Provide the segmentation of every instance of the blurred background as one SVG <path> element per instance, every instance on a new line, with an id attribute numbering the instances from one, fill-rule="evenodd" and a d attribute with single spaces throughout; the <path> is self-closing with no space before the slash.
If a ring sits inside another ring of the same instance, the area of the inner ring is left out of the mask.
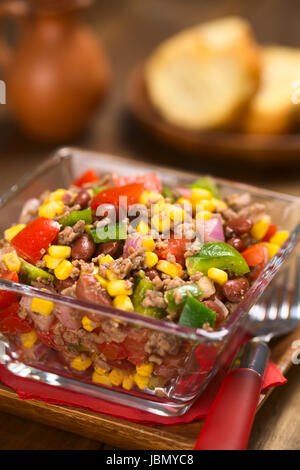
<path id="1" fill-rule="evenodd" d="M 128 80 L 134 68 L 143 62 L 162 41 L 183 29 L 201 22 L 230 15 L 238 15 L 250 21 L 257 41 L 261 44 L 277 43 L 287 46 L 300 47 L 300 32 L 299 27 L 300 3 L 296 0 L 187 0 L 112 0 L 106 1 L 96 0 L 85 8 L 85 2 L 80 2 L 82 7 L 81 16 L 103 46 L 97 59 L 97 53 L 83 36 L 79 36 L 70 47 L 66 60 L 70 70 L 87 69 L 88 73 L 82 79 L 90 82 L 89 89 L 98 93 L 95 99 L 99 105 L 84 125 L 76 137 L 57 139 L 53 138 L 40 142 L 34 137 L 23 132 L 17 124 L 8 93 L 6 105 L 0 104 L 0 154 L 1 158 L 0 189 L 4 191 L 24 174 L 50 155 L 59 145 L 69 145 L 122 155 L 163 165 L 180 167 L 186 169 L 251 183 L 261 186 L 300 195 L 300 146 L 297 154 L 298 138 L 290 144 L 297 146 L 292 159 L 287 162 L 284 157 L 274 160 L 270 159 L 244 157 L 244 152 L 238 157 L 231 158 L 229 151 L 226 155 L 216 155 L 205 149 L 190 153 L 164 143 L 142 128 L 128 108 Z M 2 0 L 0 4 L 0 32 L 8 37 L 11 47 L 21 49 L 19 67 L 8 75 L 5 63 L 6 50 L 0 48 L 0 63 L 2 54 L 2 69 L 0 65 L 0 79 L 7 80 L 7 85 L 14 88 L 14 104 L 17 108 L 27 93 L 26 76 L 31 84 L 35 81 L 26 68 L 34 56 L 43 62 L 49 60 L 50 75 L 57 65 L 55 61 L 61 47 L 68 39 L 67 31 L 72 25 L 71 13 L 64 16 L 64 30 L 53 53 L 46 46 L 44 54 L 38 46 L 39 37 L 50 42 L 59 31 L 29 21 L 22 5 L 15 5 L 9 15 L 1 13 L 1 6 L 7 3 Z M 41 8 L 42 0 L 32 0 L 26 3 L 35 8 Z M 91 64 L 99 59 L 103 77 Z M 87 56 L 86 66 L 81 62 L 76 63 L 76 56 Z M 44 102 L 35 98 L 33 105 L 40 110 Z M 29 117 L 26 108 L 22 119 L 36 120 L 33 113 Z M 65 3 L 46 0 L 44 4 L 56 4 L 56 8 Z M 62 129 L 67 125 L 62 115 L 58 128 Z M 50 103 L 56 99 L 49 94 Z M 12 13 L 17 17 L 17 21 L 11 17 Z M 77 92 L 81 97 L 80 84 Z M 43 77 L 45 85 L 47 78 Z"/>

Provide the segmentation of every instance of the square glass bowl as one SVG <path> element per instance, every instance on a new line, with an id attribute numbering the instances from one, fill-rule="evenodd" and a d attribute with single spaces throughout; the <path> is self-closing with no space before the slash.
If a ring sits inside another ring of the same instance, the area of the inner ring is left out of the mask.
<path id="1" fill-rule="evenodd" d="M 169 373 L 168 379 L 154 381 L 151 385 L 143 389 L 136 387 L 126 390 L 120 386 L 108 386 L 92 382 L 90 371 L 74 375 L 62 360 L 59 353 L 49 348 L 45 351 L 25 354 L 18 339 L 2 336 L 0 340 L 0 362 L 13 374 L 104 399 L 166 416 L 173 416 L 185 413 L 211 380 L 218 372 L 227 370 L 234 354 L 245 337 L 247 313 L 271 281 L 296 245 L 300 237 L 300 198 L 281 194 L 247 185 L 215 178 L 223 196 L 235 193 L 250 192 L 254 202 L 263 202 L 272 218 L 281 228 L 290 231 L 290 236 L 246 294 L 243 300 L 224 324 L 217 330 L 210 332 L 200 329 L 194 329 L 110 307 L 97 305 L 93 303 L 40 290 L 30 286 L 0 280 L 0 287 L 31 299 L 35 297 L 51 301 L 58 305 L 64 305 L 82 313 L 89 312 L 121 321 L 136 332 L 157 335 L 167 334 L 173 340 L 181 343 L 181 358 L 170 358 L 166 366 Z M 17 222 L 24 203 L 30 198 L 38 197 L 43 191 L 66 187 L 87 168 L 93 168 L 100 173 L 115 172 L 125 176 L 155 171 L 166 185 L 173 187 L 183 186 L 192 182 L 202 175 L 153 166 L 135 161 L 109 155 L 70 148 L 63 148 L 0 197 L 0 228 L 2 233 L 8 227 Z"/>

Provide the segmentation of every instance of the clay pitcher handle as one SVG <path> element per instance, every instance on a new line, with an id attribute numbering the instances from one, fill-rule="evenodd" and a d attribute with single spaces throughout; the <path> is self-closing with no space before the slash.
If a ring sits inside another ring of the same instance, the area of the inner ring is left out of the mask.
<path id="1" fill-rule="evenodd" d="M 1 4 L 0 5 L 0 22 L 4 20 L 6 17 L 10 17 L 18 19 L 25 16 L 28 12 L 28 6 L 26 2 L 21 0 L 17 0 L 13 1 L 7 1 Z M 13 50 L 6 40 L 3 33 L 1 33 L 0 38 L 0 67 L 5 70 L 9 64 L 13 55 Z M 0 30 L 4 30 L 1 27 Z"/>

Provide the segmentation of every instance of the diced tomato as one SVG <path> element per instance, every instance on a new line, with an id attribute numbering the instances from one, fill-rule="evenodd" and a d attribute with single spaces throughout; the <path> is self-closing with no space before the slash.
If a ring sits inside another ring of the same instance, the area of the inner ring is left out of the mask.
<path id="1" fill-rule="evenodd" d="M 241 253 L 248 265 L 248 266 L 252 267 L 257 266 L 264 262 L 266 258 L 267 247 L 263 244 L 265 243 L 257 243 L 249 247 Z"/>
<path id="2" fill-rule="evenodd" d="M 19 302 L 15 302 L 6 308 L 0 311 L 0 331 L 5 334 L 15 335 L 30 332 L 33 328 L 33 323 L 29 320 L 20 318 L 17 313 L 20 306 Z"/>
<path id="3" fill-rule="evenodd" d="M 17 301 L 17 294 L 14 294 L 16 293 L 5 290 L 0 290 L 0 308 L 4 308 Z M 18 276 L 16 272 L 13 272 L 0 270 L 0 278 L 14 282 L 18 282 Z"/>
<path id="4" fill-rule="evenodd" d="M 122 206 L 123 207 L 138 203 L 140 197 L 144 189 L 144 185 L 140 183 L 135 183 L 122 186 L 109 188 L 102 191 L 95 196 L 91 202 L 91 207 L 94 211 L 99 206 L 103 204 L 110 204 L 116 207 Z M 127 201 L 123 201 L 119 199 L 121 197 L 127 197 Z"/>
<path id="5" fill-rule="evenodd" d="M 177 239 L 176 240 L 172 234 L 168 240 L 166 240 L 167 246 L 163 248 L 156 249 L 156 253 L 159 258 L 159 259 L 166 260 L 168 254 L 175 256 L 176 260 L 176 262 L 183 266 L 185 266 L 185 259 L 184 254 L 186 251 L 186 243 L 190 241 L 189 240 L 185 238 Z"/>
<path id="6" fill-rule="evenodd" d="M 54 340 L 54 336 L 53 332 L 54 328 L 58 322 L 57 320 L 49 327 L 51 328 L 47 331 L 44 331 L 37 329 L 36 332 L 37 335 L 40 340 L 49 347 L 50 347 L 57 350 L 58 349 L 59 349 L 57 345 L 55 344 Z"/>
<path id="7" fill-rule="evenodd" d="M 132 328 L 130 331 L 123 344 L 127 353 L 129 361 L 136 365 L 140 365 L 145 362 L 146 354 L 144 348 L 149 336 L 148 330 L 139 328 Z"/>
<path id="8" fill-rule="evenodd" d="M 34 264 L 38 262 L 49 247 L 56 239 L 60 229 L 58 222 L 44 217 L 39 217 L 31 222 L 12 239 L 10 243 L 16 250 L 21 257 Z"/>
<path id="9" fill-rule="evenodd" d="M 152 173 L 140 175 L 130 176 L 121 176 L 115 173 L 114 172 L 113 176 L 113 181 L 116 186 L 122 186 L 127 185 L 133 183 L 141 183 L 144 185 L 144 189 L 147 190 L 156 192 L 161 193 L 162 191 L 162 186 L 160 181 L 156 173 Z"/>
<path id="10" fill-rule="evenodd" d="M 132 371 L 132 372 L 135 371 L 135 365 L 126 359 L 111 360 L 107 358 L 106 357 L 106 361 L 112 368 L 116 368 L 121 370 Z"/>
<path id="11" fill-rule="evenodd" d="M 127 357 L 127 353 L 123 343 L 108 342 L 104 342 L 104 343 L 98 345 L 98 348 L 101 353 L 106 357 L 111 360 L 117 360 L 126 359 Z"/>
<path id="12" fill-rule="evenodd" d="M 94 170 L 90 169 L 88 169 L 76 179 L 73 181 L 72 185 L 76 186 L 77 187 L 82 187 L 84 184 L 93 182 L 98 181 L 99 181 L 99 177 L 95 172 Z"/>
<path id="13" fill-rule="evenodd" d="M 276 233 L 278 229 L 278 225 L 274 224 L 270 224 L 270 225 L 267 232 L 265 236 L 262 240 L 264 242 L 268 242 L 272 236 Z"/>

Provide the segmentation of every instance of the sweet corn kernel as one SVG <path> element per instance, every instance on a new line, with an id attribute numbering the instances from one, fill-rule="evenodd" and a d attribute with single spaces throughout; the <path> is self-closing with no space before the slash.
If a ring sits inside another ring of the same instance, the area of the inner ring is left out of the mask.
<path id="1" fill-rule="evenodd" d="M 79 355 L 73 359 L 71 363 L 71 367 L 75 369 L 80 371 L 84 371 L 85 370 L 91 366 L 92 362 L 91 358 L 86 356 L 83 359 L 81 355 Z"/>
<path id="2" fill-rule="evenodd" d="M 38 338 L 37 337 L 35 330 L 29 331 L 31 332 L 21 334 L 21 340 L 22 344 L 24 347 L 29 349 L 33 347 Z"/>
<path id="3" fill-rule="evenodd" d="M 134 376 L 134 381 L 138 387 L 142 390 L 147 387 L 149 380 L 149 378 L 147 377 L 145 377 L 137 373 L 135 373 Z"/>
<path id="4" fill-rule="evenodd" d="M 213 212 L 216 208 L 216 207 L 215 203 L 211 200 L 198 200 L 200 201 L 195 201 L 195 203 L 193 203 L 193 208 L 196 212 L 206 211 Z"/>
<path id="5" fill-rule="evenodd" d="M 140 375 L 144 377 L 148 377 L 152 374 L 153 370 L 153 363 L 145 363 L 139 366 L 136 366 L 136 372 Z"/>
<path id="6" fill-rule="evenodd" d="M 172 220 L 176 222 L 184 222 L 184 221 L 186 214 L 184 210 L 180 207 L 170 204 L 170 208 L 169 206 L 166 211 L 171 219 Z"/>
<path id="7" fill-rule="evenodd" d="M 190 200 L 186 198 L 182 197 L 180 198 L 176 201 L 177 204 L 190 207 L 191 205 L 192 207 L 192 204 Z"/>
<path id="8" fill-rule="evenodd" d="M 134 379 L 132 375 L 130 374 L 124 374 L 124 377 L 122 383 L 122 387 L 126 390 L 131 390 L 134 385 Z"/>
<path id="9" fill-rule="evenodd" d="M 105 275 L 106 273 L 106 276 L 109 281 L 113 281 L 118 280 L 118 275 L 109 269 L 107 269 Z"/>
<path id="10" fill-rule="evenodd" d="M 127 285 L 127 281 L 121 280 L 114 280 L 116 281 L 112 281 L 108 282 L 107 288 L 107 292 L 108 292 L 110 296 L 115 297 L 119 295 L 126 295 L 130 296 L 132 293 L 132 287 L 128 288 Z"/>
<path id="11" fill-rule="evenodd" d="M 104 263 L 104 262 L 106 263 L 110 263 L 114 261 L 114 258 L 110 255 L 108 254 L 106 255 L 100 259 L 99 264 L 100 265 Z"/>
<path id="12" fill-rule="evenodd" d="M 4 231 L 4 239 L 9 242 L 22 230 L 27 226 L 24 224 L 18 224 Z"/>
<path id="13" fill-rule="evenodd" d="M 134 311 L 134 308 L 131 300 L 129 296 L 125 295 L 118 295 L 114 298 L 113 302 L 113 306 L 118 309 L 128 311 Z"/>
<path id="14" fill-rule="evenodd" d="M 15 251 L 12 251 L 12 252 L 4 254 L 3 257 L 3 261 L 9 271 L 14 271 L 18 273 L 19 273 L 21 266 L 21 261 Z"/>
<path id="15" fill-rule="evenodd" d="M 146 205 L 150 202 L 154 203 L 155 202 L 163 199 L 162 195 L 156 192 L 147 190 L 142 193 L 139 200 L 139 203 Z"/>
<path id="16" fill-rule="evenodd" d="M 269 241 L 272 245 L 273 244 L 280 246 L 286 241 L 289 236 L 289 232 L 287 231 L 279 231 L 273 235 Z"/>
<path id="17" fill-rule="evenodd" d="M 52 312 L 54 307 L 54 303 L 53 302 L 38 298 L 34 297 L 32 300 L 31 306 L 31 310 L 36 313 L 38 313 L 44 316 L 49 316 Z"/>
<path id="18" fill-rule="evenodd" d="M 92 381 L 99 384 L 111 387 L 112 385 L 109 378 L 107 374 L 98 374 L 97 372 L 93 372 L 92 377 Z"/>
<path id="19" fill-rule="evenodd" d="M 196 220 L 201 220 L 199 221 L 208 220 L 211 218 L 212 215 L 212 212 L 205 210 L 201 211 L 201 210 L 196 213 Z"/>
<path id="20" fill-rule="evenodd" d="M 158 214 L 157 214 L 153 216 L 151 220 L 151 224 L 154 229 L 160 232 L 164 232 L 169 230 L 171 226 L 170 216 L 164 216 L 162 217 Z"/>
<path id="21" fill-rule="evenodd" d="M 142 246 L 145 248 L 146 252 L 151 252 L 155 250 L 156 246 L 155 241 L 154 242 L 153 238 L 148 238 L 142 241 Z"/>
<path id="22" fill-rule="evenodd" d="M 266 234 L 270 225 L 271 221 L 270 217 L 266 215 L 266 216 L 263 217 L 253 225 L 250 232 L 253 237 L 257 240 L 262 240 Z"/>
<path id="23" fill-rule="evenodd" d="M 70 275 L 73 269 L 73 266 L 71 262 L 66 260 L 64 260 L 54 269 L 54 273 L 57 279 L 59 280 L 63 280 L 67 279 Z"/>
<path id="24" fill-rule="evenodd" d="M 43 256 L 43 261 L 45 261 L 46 265 L 46 267 L 49 269 L 53 269 L 53 270 L 64 260 L 62 259 L 58 259 L 54 258 L 48 254 L 47 254 Z"/>
<path id="25" fill-rule="evenodd" d="M 149 231 L 149 227 L 147 223 L 143 221 L 142 221 L 137 225 L 136 230 L 141 236 L 145 236 Z"/>
<path id="26" fill-rule="evenodd" d="M 192 202 L 195 201 L 207 200 L 211 200 L 212 198 L 212 193 L 208 190 L 201 188 L 194 188 L 192 189 L 191 198 Z"/>
<path id="27" fill-rule="evenodd" d="M 276 245 L 272 243 L 265 243 L 265 247 L 266 246 L 268 250 L 268 254 L 269 260 L 275 256 L 275 255 L 279 249 L 280 248 L 279 245 Z"/>
<path id="28" fill-rule="evenodd" d="M 58 216 L 62 214 L 64 209 L 63 210 L 64 206 L 63 203 L 54 201 L 50 201 L 39 208 L 39 216 L 42 217 L 50 218 L 50 219 Z"/>
<path id="29" fill-rule="evenodd" d="M 217 283 L 221 285 L 223 285 L 228 279 L 228 274 L 224 271 L 220 269 L 216 268 L 211 268 L 209 269 L 208 270 L 208 277 Z"/>
<path id="30" fill-rule="evenodd" d="M 110 380 L 112 384 L 113 385 L 117 386 L 121 385 L 122 381 L 123 381 L 124 375 L 122 371 L 118 369 L 113 369 L 108 375 Z"/>
<path id="31" fill-rule="evenodd" d="M 224 210 L 228 209 L 228 205 L 223 201 L 219 199 L 213 197 L 212 200 L 216 207 L 216 209 L 220 210 Z"/>
<path id="32" fill-rule="evenodd" d="M 161 260 L 157 263 L 156 268 L 157 269 L 162 272 L 169 275 L 173 278 L 177 276 L 180 277 L 181 277 L 183 272 L 182 268 L 179 264 L 175 263 L 171 263 L 167 261 L 163 260 Z"/>
<path id="33" fill-rule="evenodd" d="M 150 268 L 154 267 L 157 264 L 158 260 L 158 256 L 153 252 L 146 252 L 145 258 L 145 262 L 147 267 Z"/>
<path id="34" fill-rule="evenodd" d="M 87 316 L 84 316 L 82 319 L 82 325 L 85 330 L 90 332 L 94 330 L 94 329 L 99 327 L 100 326 L 100 322 L 96 324 L 96 323 L 91 321 Z"/>
<path id="35" fill-rule="evenodd" d="M 49 255 L 57 259 L 65 259 L 70 257 L 71 255 L 71 247 L 67 246 L 59 245 L 51 245 L 48 250 Z"/>
<path id="36" fill-rule="evenodd" d="M 66 192 L 66 190 L 64 189 L 57 189 L 56 191 L 52 192 L 49 196 L 48 201 L 54 201 L 58 202 L 61 201 L 62 198 Z"/>
<path id="37" fill-rule="evenodd" d="M 106 288 L 108 283 L 108 281 L 101 276 L 97 274 L 95 274 L 95 276 L 101 285 L 102 287 Z"/>

